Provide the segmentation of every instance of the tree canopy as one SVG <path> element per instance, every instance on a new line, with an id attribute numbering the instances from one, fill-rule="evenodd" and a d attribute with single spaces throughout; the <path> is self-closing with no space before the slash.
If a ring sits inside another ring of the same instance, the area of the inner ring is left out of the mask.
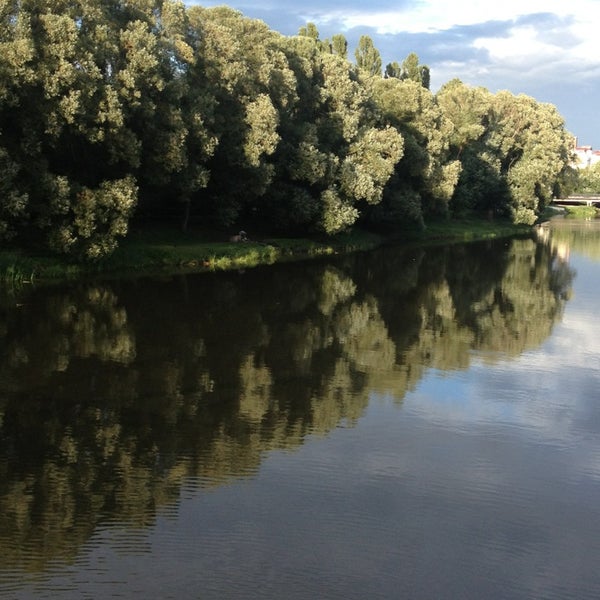
<path id="1" fill-rule="evenodd" d="M 381 56 L 370 37 L 362 35 L 351 63 L 343 34 L 321 41 L 316 25 L 309 23 L 295 36 L 285 36 L 227 6 L 208 9 L 172 0 L 21 0 L 0 0 L 0 239 L 5 243 L 36 244 L 89 261 L 111 253 L 134 221 L 143 224 L 150 220 L 177 221 L 185 228 L 192 222 L 219 229 L 246 227 L 292 233 L 298 230 L 334 234 L 357 223 L 395 228 L 471 211 L 504 215 L 518 222 L 532 222 L 568 175 L 570 139 L 554 106 L 504 91 L 496 94 L 454 80 L 431 93 L 429 68 L 412 52 L 403 61 L 388 63 L 383 74 Z"/>

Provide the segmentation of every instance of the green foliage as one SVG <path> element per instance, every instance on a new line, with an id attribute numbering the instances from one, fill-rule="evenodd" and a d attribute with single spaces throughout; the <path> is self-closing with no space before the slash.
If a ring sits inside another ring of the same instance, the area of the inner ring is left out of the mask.
<path id="1" fill-rule="evenodd" d="M 0 147 L 0 240 L 7 240 L 14 236 L 15 232 L 14 229 L 17 223 L 26 216 L 28 197 L 27 193 L 20 193 L 17 183 L 17 178 L 19 171 L 19 166 L 16 162 L 12 161 L 6 150 Z"/>
<path id="2" fill-rule="evenodd" d="M 415 53 L 410 53 L 403 62 L 400 69 L 399 78 L 403 80 L 409 80 L 417 82 L 427 89 L 430 87 L 430 71 L 428 66 L 420 64 L 418 55 Z"/>
<path id="3" fill-rule="evenodd" d="M 112 252 L 117 247 L 117 237 L 123 237 L 127 233 L 129 220 L 135 206 L 137 195 L 137 187 L 132 177 L 122 179 L 102 182 L 96 190 L 83 187 L 71 187 L 65 177 L 58 177 L 51 184 L 54 188 L 52 208 L 54 213 L 48 217 L 55 221 L 49 235 L 50 248 L 62 253 L 71 253 L 84 258 L 95 260 Z"/>
<path id="4" fill-rule="evenodd" d="M 333 189 L 326 189 L 321 193 L 322 211 L 320 226 L 325 233 L 330 234 L 336 233 L 354 224 L 358 217 L 358 213 L 357 209 L 347 202 Z"/>
<path id="5" fill-rule="evenodd" d="M 359 69 L 363 70 L 370 75 L 375 76 L 381 76 L 382 62 L 380 52 L 375 47 L 371 38 L 366 35 L 362 35 L 359 40 L 359 42 L 355 52 L 356 63 Z"/>
<path id="6" fill-rule="evenodd" d="M 402 66 L 397 62 L 396 61 L 387 64 L 385 68 L 384 76 L 387 78 L 393 78 L 402 79 Z"/>
<path id="7" fill-rule="evenodd" d="M 164 0 L 155 5 L 119 2 L 112 7 L 87 0 L 77 3 L 34 0 L 19 7 L 19 21 L 30 25 L 20 30 L 30 35 L 27 44 L 12 42 L 26 59 L 21 78 L 13 77 L 13 89 L 0 100 L 0 127 L 9 157 L 3 184 L 12 177 L 12 190 L 0 211 L 3 230 L 32 235 L 31 229 L 45 230 L 51 249 L 93 259 L 113 250 L 118 237 L 125 235 L 139 189 L 176 188 L 181 195 L 204 186 L 207 178 L 203 165 L 212 149 L 212 136 L 204 132 L 197 97 L 187 104 L 182 101 L 192 74 L 193 51 L 185 39 L 188 31 L 185 8 L 181 4 Z M 12 226 L 3 218 L 8 214 L 16 220 Z M 23 219 L 26 199 L 28 220 Z M 192 150 L 200 152 L 194 157 L 188 153 Z M 11 44 L 10 37 L 1 43 Z"/>
<path id="8" fill-rule="evenodd" d="M 370 204 L 377 204 L 381 199 L 384 188 L 394 171 L 394 167 L 403 155 L 403 138 L 393 127 L 387 127 L 383 129 L 370 128 L 363 131 L 349 147 L 348 154 L 341 168 L 341 188 L 347 196 L 357 200 L 363 200 Z"/>
<path id="9" fill-rule="evenodd" d="M 207 164 L 208 174 L 206 191 L 198 195 L 205 204 L 200 214 L 208 216 L 224 227 L 243 219 L 246 213 L 255 214 L 275 177 L 274 155 L 281 139 L 279 131 L 281 122 L 297 103 L 296 79 L 287 59 L 282 37 L 269 29 L 263 22 L 245 18 L 238 12 L 225 7 L 207 10 L 196 7 L 190 9 L 192 23 L 204 37 L 203 58 L 206 65 L 205 76 L 215 99 L 213 126 L 218 145 Z M 302 37 L 313 48 L 317 42 L 309 36 Z"/>
<path id="10" fill-rule="evenodd" d="M 448 134 L 448 139 L 451 150 L 458 158 L 466 147 L 480 139 L 486 131 L 486 120 L 489 112 L 492 95 L 484 88 L 473 88 L 463 84 L 459 79 L 454 79 L 441 87 L 436 96 L 437 101 L 445 116 L 451 123 Z"/>
<path id="11" fill-rule="evenodd" d="M 565 207 L 566 213 L 566 217 L 570 218 L 591 220 L 600 217 L 600 210 L 594 206 L 580 205 L 571 206 Z"/>
<path id="12" fill-rule="evenodd" d="M 260 166 L 260 160 L 262 156 L 267 156 L 273 154 L 281 137 L 277 134 L 278 120 L 278 114 L 267 94 L 259 94 L 256 99 L 252 101 L 247 105 L 245 122 L 248 127 L 248 131 L 244 145 L 244 152 L 249 165 L 256 167 Z"/>
<path id="13" fill-rule="evenodd" d="M 500 160 L 486 150 L 483 145 L 472 144 L 461 155 L 461 171 L 457 186 L 450 203 L 450 208 L 453 215 L 469 214 L 473 212 L 487 215 L 492 214 L 505 214 L 510 200 L 510 195 L 506 181 L 502 178 Z"/>
<path id="14" fill-rule="evenodd" d="M 485 212 L 490 215 L 509 215 L 515 223 L 532 224 L 560 190 L 569 188 L 570 169 L 569 164 L 569 137 L 565 130 L 563 120 L 552 105 L 543 104 L 523 95 L 515 96 L 506 90 L 493 95 L 483 88 L 471 88 L 454 79 L 441 88 L 437 95 L 438 103 L 452 126 L 448 135 L 451 151 L 461 162 L 462 169 L 458 184 L 450 205 L 455 215 L 471 211 Z"/>
<path id="15" fill-rule="evenodd" d="M 576 177 L 573 184 L 574 190 L 572 191 L 583 194 L 600 194 L 600 162 L 582 169 L 577 170 Z"/>
<path id="16" fill-rule="evenodd" d="M 345 59 L 347 58 L 348 44 L 346 39 L 344 35 L 340 34 L 336 34 L 332 36 L 331 43 L 331 49 L 332 53 L 340 56 Z"/>
<path id="17" fill-rule="evenodd" d="M 434 96 L 429 90 L 429 68 L 412 52 L 402 63 L 390 62 L 381 78 L 381 57 L 369 36 L 361 36 L 355 53 L 356 65 L 347 60 L 347 41 L 341 33 L 322 41 L 313 22 L 301 28 L 298 36 L 286 37 L 226 6 L 208 9 L 174 0 L 26 0 L 0 0 L 0 241 L 45 241 L 51 250 L 82 260 L 97 260 L 111 253 L 127 232 L 130 219 L 180 221 L 184 229 L 192 222 L 214 227 L 255 227 L 290 232 L 301 229 L 336 234 L 360 220 L 379 226 L 394 227 L 472 211 L 509 215 L 516 221 L 531 222 L 559 191 L 573 188 L 565 126 L 554 107 L 505 92 L 496 94 L 452 80 Z"/>
<path id="18" fill-rule="evenodd" d="M 387 78 L 394 78 L 402 80 L 411 80 L 417 82 L 427 89 L 430 89 L 430 70 L 428 66 L 420 64 L 418 55 L 411 52 L 401 64 L 395 61 L 387 64 L 383 75 Z"/>
<path id="19" fill-rule="evenodd" d="M 298 35 L 301 36 L 308 37 L 316 41 L 319 39 L 319 33 L 317 28 L 315 24 L 309 21 L 306 26 L 302 26 L 299 30 Z"/>
<path id="20" fill-rule="evenodd" d="M 382 120 L 399 131 L 404 139 L 404 154 L 396 166 L 394 180 L 389 182 L 382 201 L 388 206 L 383 210 L 372 210 L 368 217 L 377 223 L 383 219 L 388 226 L 392 223 L 392 215 L 399 219 L 398 225 L 409 215 L 418 222 L 429 216 L 442 216 L 447 214 L 449 201 L 453 193 L 461 166 L 450 157 L 446 132 L 447 122 L 432 93 L 418 82 L 411 79 L 388 78 L 374 81 L 373 96 L 381 115 Z M 398 203 L 407 205 L 402 209 Z"/>
<path id="21" fill-rule="evenodd" d="M 555 187 L 567 167 L 569 159 L 569 139 L 564 127 L 564 122 L 553 105 L 539 103 L 532 98 L 523 95 L 515 96 L 507 92 L 500 92 L 494 97 L 488 129 L 487 142 L 500 158 L 502 166 L 502 173 L 506 180 L 511 194 L 511 210 L 515 222 L 524 222 L 533 221 L 552 200 Z"/>

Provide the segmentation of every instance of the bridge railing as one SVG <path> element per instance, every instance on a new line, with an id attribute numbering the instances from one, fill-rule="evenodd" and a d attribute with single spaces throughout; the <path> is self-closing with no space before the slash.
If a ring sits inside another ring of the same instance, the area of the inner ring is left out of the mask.
<path id="1" fill-rule="evenodd" d="M 577 205 L 583 205 L 592 206 L 600 204 L 600 194 L 574 194 L 565 198 L 555 199 L 553 201 L 554 204 Z"/>

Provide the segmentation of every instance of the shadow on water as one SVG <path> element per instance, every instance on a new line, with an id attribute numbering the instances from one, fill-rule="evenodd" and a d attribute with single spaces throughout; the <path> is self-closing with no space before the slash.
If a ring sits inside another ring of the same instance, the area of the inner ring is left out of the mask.
<path id="1" fill-rule="evenodd" d="M 400 404 L 427 369 L 453 370 L 467 368 L 475 355 L 486 361 L 505 360 L 541 343 L 561 316 L 574 274 L 552 246 L 529 238 L 421 249 L 385 248 L 332 261 L 261 268 L 246 272 L 72 286 L 64 289 L 32 289 L 18 299 L 5 297 L 0 315 L 0 568 L 42 572 L 52 561 L 71 562 L 100 523 L 117 521 L 141 528 L 153 523 L 157 509 L 176 501 L 183 483 L 192 480 L 199 486 L 217 486 L 233 478 L 253 476 L 268 450 L 297 448 L 307 435 L 325 435 L 338 425 L 351 426 L 362 416 L 372 394 L 387 395 Z"/>

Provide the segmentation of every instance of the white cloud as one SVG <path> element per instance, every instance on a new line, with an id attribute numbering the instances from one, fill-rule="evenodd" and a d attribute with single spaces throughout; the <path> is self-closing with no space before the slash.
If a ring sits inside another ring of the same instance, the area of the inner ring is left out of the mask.
<path id="1" fill-rule="evenodd" d="M 535 28 L 531 26 L 513 28 L 510 32 L 510 37 L 495 38 L 491 37 L 484 37 L 473 39 L 473 47 L 480 49 L 486 49 L 493 60 L 515 63 L 523 60 L 523 56 L 538 56 L 542 60 L 546 61 L 559 57 L 562 53 L 562 49 L 555 45 L 546 42 L 538 37 Z"/>
<path id="2" fill-rule="evenodd" d="M 487 50 L 491 62 L 499 62 L 504 66 L 517 68 L 525 62 L 549 66 L 556 66 L 561 63 L 570 62 L 577 64 L 580 68 L 587 65 L 600 63 L 600 56 L 593 50 L 595 32 L 589 24 L 577 23 L 571 26 L 567 26 L 562 32 L 545 32 L 531 24 L 524 26 L 517 26 L 507 31 L 508 35 L 500 37 L 484 36 L 474 39 L 472 43 L 474 48 Z"/>
<path id="3" fill-rule="evenodd" d="M 594 0 L 584 0 L 575 4 L 567 3 L 562 0 L 531 0 L 525 3 L 521 0 L 507 0 L 495 3 L 471 2 L 451 3 L 444 0 L 428 0 L 430 1 L 415 2 L 410 6 L 391 10 L 387 8 L 379 9 L 372 4 L 337 10 L 328 10 L 325 2 L 323 8 L 302 11 L 307 19 L 317 22 L 340 22 L 347 30 L 356 27 L 370 27 L 379 34 L 415 33 L 444 31 L 456 26 L 466 26 L 495 21 L 506 21 L 529 15 L 550 13 L 562 17 L 572 17 L 581 25 L 597 23 L 600 18 L 600 3 Z"/>

